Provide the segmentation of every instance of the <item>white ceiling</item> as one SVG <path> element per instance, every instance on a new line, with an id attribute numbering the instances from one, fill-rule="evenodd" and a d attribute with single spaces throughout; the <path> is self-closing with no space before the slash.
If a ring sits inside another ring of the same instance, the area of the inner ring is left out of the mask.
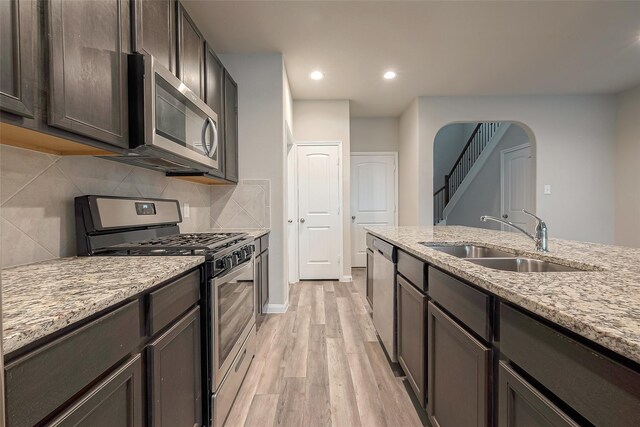
<path id="1" fill-rule="evenodd" d="M 640 2 L 479 2 L 412 2 L 396 1 L 376 2 L 256 1 L 184 1 L 190 14 L 218 53 L 283 52 L 294 99 L 350 99 L 352 116 L 398 116 L 415 96 L 617 93 L 640 83 Z M 325 79 L 313 82 L 307 75 L 314 69 L 323 70 Z M 394 81 L 384 81 L 381 74 L 391 68 L 399 74 Z"/>

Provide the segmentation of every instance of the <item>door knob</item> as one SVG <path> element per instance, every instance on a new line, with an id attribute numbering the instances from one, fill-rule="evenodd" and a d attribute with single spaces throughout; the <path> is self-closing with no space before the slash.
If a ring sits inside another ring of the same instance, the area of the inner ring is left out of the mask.
<path id="1" fill-rule="evenodd" d="M 509 218 L 508 217 L 508 214 L 504 214 L 501 216 L 505 219 Z"/>
<path id="2" fill-rule="evenodd" d="M 305 221 L 305 219 L 304 218 L 300 218 L 299 222 L 300 220 L 300 223 L 304 223 Z"/>

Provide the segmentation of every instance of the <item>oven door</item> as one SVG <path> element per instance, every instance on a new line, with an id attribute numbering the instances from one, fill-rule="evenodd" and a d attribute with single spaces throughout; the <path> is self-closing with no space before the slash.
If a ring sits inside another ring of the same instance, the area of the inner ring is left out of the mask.
<path id="1" fill-rule="evenodd" d="M 215 386 L 214 391 L 217 390 L 251 329 L 255 325 L 254 268 L 254 262 L 252 257 L 251 260 L 243 263 L 224 276 L 210 280 L 212 302 L 211 307 L 211 312 L 213 329 L 212 334 L 212 382 Z"/>
<path id="2" fill-rule="evenodd" d="M 199 98 L 168 70 L 156 63 L 152 56 L 145 60 L 145 75 L 152 78 L 145 78 L 144 109 L 145 131 L 145 148 L 159 149 L 187 159 L 205 166 L 209 169 L 219 169 L 219 160 L 218 116 L 208 105 Z"/>

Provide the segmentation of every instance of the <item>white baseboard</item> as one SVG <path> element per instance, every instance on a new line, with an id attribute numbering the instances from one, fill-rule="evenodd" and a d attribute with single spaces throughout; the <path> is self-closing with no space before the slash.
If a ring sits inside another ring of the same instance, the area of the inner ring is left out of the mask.
<path id="1" fill-rule="evenodd" d="M 341 277 L 340 282 L 351 282 L 353 281 L 353 277 L 351 275 L 345 276 L 347 275 Z"/>
<path id="2" fill-rule="evenodd" d="M 289 305 L 289 304 L 288 300 L 285 304 L 266 304 L 263 308 L 263 313 L 271 314 L 275 314 L 286 313 L 288 309 Z"/>

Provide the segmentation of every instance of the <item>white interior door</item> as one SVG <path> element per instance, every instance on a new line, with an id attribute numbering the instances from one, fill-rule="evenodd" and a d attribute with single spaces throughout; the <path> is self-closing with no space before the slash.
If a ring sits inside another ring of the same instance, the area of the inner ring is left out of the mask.
<path id="1" fill-rule="evenodd" d="M 339 149 L 338 145 L 298 145 L 298 197 L 299 253 L 299 271 L 300 279 L 339 279 L 340 273 L 340 256 L 342 249 L 340 202 Z"/>
<path id="2" fill-rule="evenodd" d="M 502 216 L 503 218 L 528 230 L 533 226 L 532 218 L 522 212 L 522 208 L 534 213 L 534 197 L 535 185 L 534 180 L 532 150 L 530 144 L 525 144 L 501 152 L 501 184 Z M 511 228 L 503 226 L 503 229 L 511 231 Z"/>
<path id="3" fill-rule="evenodd" d="M 396 154 L 378 154 L 374 153 L 368 154 L 352 154 L 351 159 L 351 213 L 352 267 L 366 267 L 366 233 L 363 227 L 371 225 L 395 225 L 396 209 L 396 180 L 395 176 L 396 164 Z"/>

